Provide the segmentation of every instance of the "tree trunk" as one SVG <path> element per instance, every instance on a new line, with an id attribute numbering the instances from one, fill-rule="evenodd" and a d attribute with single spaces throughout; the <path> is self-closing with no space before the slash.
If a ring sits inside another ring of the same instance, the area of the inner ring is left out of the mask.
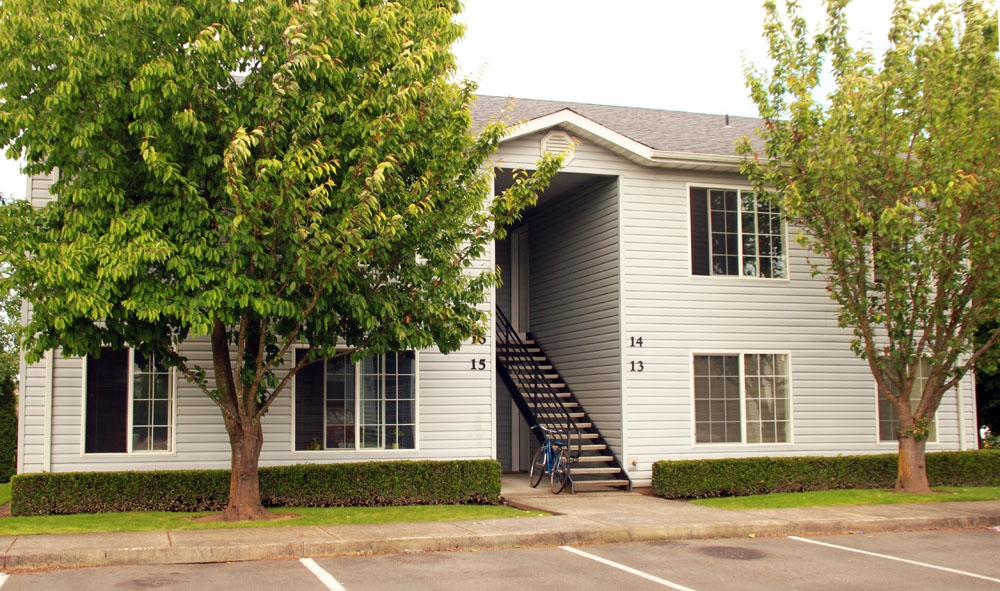
<path id="1" fill-rule="evenodd" d="M 259 458 L 263 443 L 262 427 L 259 421 L 253 422 L 247 417 L 240 421 L 227 416 L 225 421 L 231 444 L 231 479 L 228 505 L 219 518 L 224 521 L 271 520 L 275 516 L 265 510 L 260 499 L 258 468 Z"/>
<path id="2" fill-rule="evenodd" d="M 898 476 L 895 487 L 895 492 L 926 494 L 931 492 L 927 475 L 926 466 L 925 439 L 917 440 L 911 435 L 901 435 L 899 439 Z"/>

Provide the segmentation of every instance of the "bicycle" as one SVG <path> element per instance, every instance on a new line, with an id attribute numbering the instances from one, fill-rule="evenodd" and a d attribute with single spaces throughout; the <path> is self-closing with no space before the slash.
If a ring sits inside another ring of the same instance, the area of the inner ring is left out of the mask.
<path id="1" fill-rule="evenodd" d="M 559 494 L 564 488 L 569 478 L 569 458 L 568 447 L 565 441 L 561 441 L 553 438 L 553 431 L 540 425 L 536 425 L 532 428 L 540 429 L 545 436 L 545 440 L 535 452 L 531 463 L 529 475 L 529 484 L 533 489 L 539 484 L 543 475 L 548 474 L 550 478 L 550 489 L 553 494 Z"/>

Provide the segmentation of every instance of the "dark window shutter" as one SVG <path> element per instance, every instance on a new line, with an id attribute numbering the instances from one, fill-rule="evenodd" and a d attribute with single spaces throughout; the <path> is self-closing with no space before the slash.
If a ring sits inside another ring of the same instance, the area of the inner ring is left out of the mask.
<path id="1" fill-rule="evenodd" d="M 295 450 L 311 450 L 315 441 L 322 446 L 324 439 L 324 388 L 324 371 L 325 361 L 310 364 L 303 368 L 295 376 Z M 297 350 L 296 363 L 306 354 L 306 350 Z"/>
<path id="2" fill-rule="evenodd" d="M 710 275 L 710 253 L 709 242 L 710 238 L 708 204 L 708 193 L 707 189 L 694 188 L 690 189 L 691 242 L 692 275 Z"/>
<path id="3" fill-rule="evenodd" d="M 116 351 L 104 348 L 99 358 L 91 356 L 87 358 L 85 453 L 127 453 L 128 366 L 129 350 Z"/>

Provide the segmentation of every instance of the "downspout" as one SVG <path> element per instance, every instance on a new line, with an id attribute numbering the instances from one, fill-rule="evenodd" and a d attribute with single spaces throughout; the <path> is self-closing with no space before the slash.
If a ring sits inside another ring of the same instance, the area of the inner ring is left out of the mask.
<path id="1" fill-rule="evenodd" d="M 963 394 L 963 380 L 958 383 L 956 387 L 956 394 L 959 416 L 958 426 L 959 428 L 959 449 L 962 450 L 978 448 L 978 433 L 975 433 L 975 445 L 968 441 L 968 435 L 969 433 L 965 410 L 965 404 Z M 975 409 L 975 389 L 974 384 L 975 376 L 970 372 L 971 378 L 973 381 L 973 409 Z"/>
<path id="2" fill-rule="evenodd" d="M 45 386 L 43 440 L 43 453 L 42 472 L 51 472 L 51 464 L 52 448 L 51 450 L 52 436 L 53 402 L 54 370 L 54 350 L 48 350 L 45 354 Z"/>

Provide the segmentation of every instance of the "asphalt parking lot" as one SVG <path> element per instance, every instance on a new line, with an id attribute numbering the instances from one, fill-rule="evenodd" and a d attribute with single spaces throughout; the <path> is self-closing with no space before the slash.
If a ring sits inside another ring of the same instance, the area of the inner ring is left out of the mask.
<path id="1" fill-rule="evenodd" d="M 268 589 L 357 591 L 362 589 L 397 590 L 505 590 L 532 587 L 567 589 L 666 589 L 705 591 L 796 589 L 810 590 L 874 589 L 887 590 L 1000 589 L 1000 531 L 990 529 L 842 535 L 837 536 L 668 541 L 576 547 L 519 548 L 498 551 L 421 553 L 218 564 L 115 567 L 12 574 L 2 585 L 2 591 L 51 589 L 114 590 L 166 589 L 186 591 L 213 588 L 255 591 Z"/>

